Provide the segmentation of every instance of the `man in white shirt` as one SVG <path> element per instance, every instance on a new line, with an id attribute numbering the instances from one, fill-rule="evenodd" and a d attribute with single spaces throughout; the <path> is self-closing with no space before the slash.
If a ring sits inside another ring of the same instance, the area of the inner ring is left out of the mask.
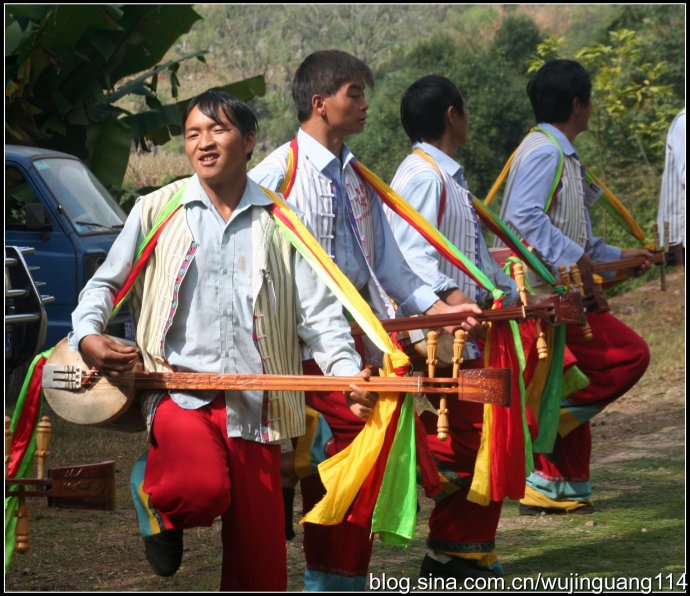
<path id="1" fill-rule="evenodd" d="M 665 163 L 660 192 L 660 198 L 657 221 L 661 246 L 669 246 L 669 258 L 672 263 L 684 264 L 685 234 L 685 131 L 685 108 L 673 120 L 667 135 Z M 666 229 L 668 225 L 668 237 L 666 237 Z"/>
<path id="2" fill-rule="evenodd" d="M 453 307 L 446 303 L 410 269 L 397 245 L 374 190 L 353 168 L 354 156 L 345 144 L 347 138 L 364 130 L 367 118 L 366 87 L 373 87 L 373 74 L 367 65 L 355 57 L 337 50 L 324 50 L 309 55 L 298 68 L 293 79 L 292 91 L 300 127 L 295 140 L 276 149 L 248 174 L 257 183 L 275 190 L 282 189 L 286 197 L 306 218 L 322 246 L 360 292 L 380 318 L 389 318 L 394 315 L 391 299 L 397 303 L 399 312 L 409 315 L 455 312 L 481 312 L 468 296 L 461 296 Z M 307 561 L 305 583 L 307 590 L 364 590 L 372 545 L 369 530 L 347 522 L 328 527 L 305 524 L 304 550 Z M 325 418 L 332 431 L 336 451 L 346 447 L 358 431 L 362 421 L 352 417 L 342 408 L 332 408 L 317 394 L 307 393 L 307 402 Z M 323 490 L 317 476 L 302 479 L 302 495 L 306 511 L 319 500 Z M 470 319 L 462 326 L 468 330 L 477 324 L 475 319 Z M 375 356 L 368 352 L 367 361 L 375 361 Z"/>

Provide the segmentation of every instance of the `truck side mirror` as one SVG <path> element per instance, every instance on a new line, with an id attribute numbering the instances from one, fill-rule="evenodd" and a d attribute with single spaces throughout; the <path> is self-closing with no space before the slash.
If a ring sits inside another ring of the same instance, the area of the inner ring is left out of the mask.
<path id="1" fill-rule="evenodd" d="M 25 205 L 26 213 L 26 226 L 28 230 L 40 231 L 41 230 L 52 230 L 52 225 L 46 213 L 44 205 L 41 203 L 30 203 Z"/>

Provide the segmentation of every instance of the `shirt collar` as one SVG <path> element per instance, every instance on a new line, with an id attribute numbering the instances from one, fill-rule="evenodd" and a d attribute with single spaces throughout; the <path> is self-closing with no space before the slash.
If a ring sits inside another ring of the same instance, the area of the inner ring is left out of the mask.
<path id="1" fill-rule="evenodd" d="M 429 143 L 423 142 L 415 143 L 413 148 L 419 148 L 431 156 L 436 161 L 440 168 L 446 172 L 450 177 L 455 177 L 458 171 L 462 177 L 465 169 L 459 163 L 442 151 Z"/>
<path id="2" fill-rule="evenodd" d="M 272 204 L 272 201 L 262 189 L 259 185 L 247 177 L 246 187 L 240 200 L 235 210 L 237 212 L 241 211 L 251 206 L 264 206 Z M 185 205 L 189 205 L 195 202 L 200 202 L 208 208 L 212 208 L 212 202 L 201 185 L 197 175 L 195 173 L 188 181 L 181 200 L 181 204 Z"/>
<path id="3" fill-rule="evenodd" d="M 310 135 L 300 128 L 297 134 L 297 138 L 300 149 L 320 172 L 324 172 L 328 167 L 334 164 L 344 169 L 347 164 L 354 159 L 354 156 L 347 146 L 343 144 L 342 155 L 342 164 L 340 164 L 340 160 L 329 150 Z"/>
<path id="4" fill-rule="evenodd" d="M 576 150 L 570 141 L 563 132 L 551 124 L 542 122 L 538 124 L 538 128 L 542 128 L 552 134 L 557 140 L 564 154 L 569 156 L 574 155 L 578 157 Z"/>

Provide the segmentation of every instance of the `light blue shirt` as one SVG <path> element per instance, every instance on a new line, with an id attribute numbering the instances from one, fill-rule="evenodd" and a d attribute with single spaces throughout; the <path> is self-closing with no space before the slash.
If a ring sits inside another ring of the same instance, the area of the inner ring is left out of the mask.
<path id="1" fill-rule="evenodd" d="M 394 235 L 405 257 L 410 265 L 435 292 L 443 292 L 457 288 L 455 281 L 444 274 L 439 268 L 440 256 L 433 246 L 427 242 L 419 232 L 397 215 L 393 215 L 392 224 Z M 396 190 L 428 221 L 437 226 L 443 183 L 435 172 L 423 173 L 407 179 L 405 186 Z M 480 229 L 478 221 L 475 220 L 477 244 L 478 266 L 506 295 L 505 304 L 511 304 L 517 301 L 519 297 L 514 283 L 502 270 L 491 256 Z M 463 188 L 468 190 L 462 165 L 443 152 L 429 143 L 415 143 L 414 148 L 420 148 L 430 156 L 440 168 L 450 176 Z M 476 295 L 469 297 L 480 304 L 491 298 L 491 294 L 477 285 Z M 449 240 L 458 245 L 463 244 L 450 234 Z"/>
<path id="2" fill-rule="evenodd" d="M 522 162 L 515 174 L 515 178 L 510 196 L 505 198 L 506 204 L 505 221 L 515 228 L 524 239 L 537 250 L 547 264 L 555 271 L 562 265 L 568 267 L 579 260 L 586 251 L 593 261 L 604 262 L 620 259 L 621 250 L 605 243 L 601 238 L 594 237 L 588 209 L 585 210 L 586 225 L 588 241 L 584 249 L 553 225 L 544 210 L 556 174 L 560 152 L 556 145 L 550 143 L 532 151 Z M 573 156 L 579 160 L 576 150 L 565 135 L 556 126 L 540 122 L 539 127 L 544 128 L 556 138 L 566 156 Z M 585 185 L 583 180 L 584 203 L 587 208 L 591 207 L 601 194 L 599 189 L 591 189 Z"/>
<path id="3" fill-rule="evenodd" d="M 370 279 L 371 272 L 365 258 L 358 237 L 352 212 L 346 199 L 347 195 L 343 186 L 343 170 L 355 157 L 345 145 L 340 159 L 300 128 L 297 134 L 300 153 L 307 155 L 311 163 L 332 182 L 335 197 L 335 262 L 357 289 L 362 290 Z M 372 189 L 369 189 L 373 235 L 372 239 L 374 262 L 373 272 L 383 288 L 398 304 L 402 314 L 410 315 L 424 313 L 440 298 L 412 270 L 406 262 L 397 244 L 384 214 L 381 202 Z M 249 171 L 249 177 L 261 185 L 275 190 L 279 188 L 286 174 L 284 170 L 262 163 Z"/>
<path id="4" fill-rule="evenodd" d="M 262 374 L 261 356 L 253 340 L 252 257 L 252 208 L 270 205 L 271 201 L 259 186 L 249 180 L 239 203 L 226 224 L 194 175 L 188 182 L 181 201 L 187 215 L 187 223 L 194 239 L 193 255 L 177 296 L 178 305 L 165 339 L 164 353 L 168 363 L 178 371 L 239 374 Z M 361 363 L 339 303 L 318 279 L 308 263 L 296 254 L 295 280 L 298 334 L 311 348 L 318 363 L 327 375 L 352 376 L 359 372 Z M 82 338 L 90 334 L 99 334 L 105 326 L 112 307 L 112 296 L 129 274 L 137 248 L 143 238 L 140 221 L 141 207 L 138 202 L 130 214 L 107 259 L 81 293 L 79 305 L 73 314 L 73 332 L 69 339 L 74 350 Z M 228 436 L 260 441 L 263 391 L 234 391 L 227 392 Z M 196 409 L 212 401 L 218 391 L 200 392 L 170 391 L 171 398 L 183 409 Z"/>

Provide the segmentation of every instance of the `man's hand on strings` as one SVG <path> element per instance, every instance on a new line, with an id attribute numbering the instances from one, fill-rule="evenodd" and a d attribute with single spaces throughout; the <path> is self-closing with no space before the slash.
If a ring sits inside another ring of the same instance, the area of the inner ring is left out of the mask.
<path id="1" fill-rule="evenodd" d="M 122 344 L 109 337 L 102 335 L 89 335 L 80 340 L 79 350 L 83 357 L 86 364 L 99 370 L 103 375 L 115 377 L 132 370 L 139 360 L 139 350 L 135 347 Z"/>

